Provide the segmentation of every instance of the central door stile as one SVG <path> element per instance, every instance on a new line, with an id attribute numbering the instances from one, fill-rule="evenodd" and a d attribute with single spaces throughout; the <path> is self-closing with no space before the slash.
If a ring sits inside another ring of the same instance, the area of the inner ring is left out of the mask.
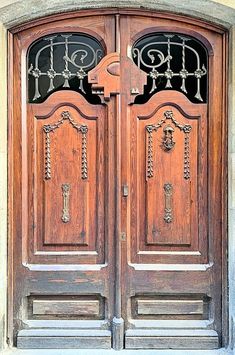
<path id="1" fill-rule="evenodd" d="M 121 236 L 126 233 L 121 230 L 121 161 L 121 116 L 121 92 L 118 92 L 116 98 L 116 111 L 115 109 L 116 117 L 116 150 L 116 172 L 115 170 L 116 178 L 116 203 L 115 238 L 115 301 L 114 316 L 112 324 L 113 324 L 113 335 L 112 333 L 113 341 L 113 348 L 117 350 L 123 349 L 124 345 L 124 321 L 122 317 L 122 302 L 121 298 L 122 294 L 122 268 L 121 243 L 122 245 Z M 115 18 L 115 39 L 116 51 L 120 56 L 120 15 L 116 13 Z"/>
<path id="2" fill-rule="evenodd" d="M 112 346 L 114 349 L 119 350 L 123 349 L 124 345 L 124 321 L 122 317 L 122 267 L 121 238 L 122 234 L 121 223 L 121 168 L 121 136 L 121 98 L 120 91 L 121 93 L 120 62 L 120 14 L 115 14 L 115 52 L 107 54 L 94 69 L 89 72 L 88 76 L 88 80 L 92 87 L 93 92 L 101 98 L 102 103 L 107 106 L 108 115 L 112 124 L 108 134 L 113 138 L 113 132 L 115 132 L 114 145 L 114 155 L 112 164 L 113 168 L 112 173 L 114 177 L 114 182 L 115 186 L 114 191 L 115 207 L 113 212 L 114 216 L 114 237 L 113 258 L 112 262 L 114 275 L 114 284 L 112 284 L 114 288 L 114 303 L 113 316 L 111 316 Z"/>
<path id="3" fill-rule="evenodd" d="M 130 202 L 131 188 L 130 183 L 133 170 L 130 161 L 129 153 L 131 150 L 131 145 L 129 137 L 131 130 L 132 132 L 130 117 L 130 108 L 134 101 L 136 96 L 143 93 L 144 86 L 147 82 L 147 75 L 143 72 L 139 70 L 130 57 L 130 46 L 128 34 L 131 32 L 131 23 L 128 16 L 124 15 L 121 15 L 120 20 L 120 51 L 121 93 L 120 98 L 121 114 L 120 121 L 121 127 L 120 150 L 121 162 L 120 166 L 121 180 L 121 186 L 119 186 L 119 196 L 121 196 L 120 207 L 121 214 L 120 218 L 121 222 L 121 232 L 120 251 L 121 253 L 119 266 L 121 275 L 121 280 L 120 295 L 122 311 L 121 313 L 124 320 L 124 345 L 125 343 L 125 333 L 129 326 L 129 316 L 128 314 L 130 305 L 127 295 L 131 294 L 130 273 L 130 252 L 132 248 L 132 243 L 130 231 L 130 225 L 131 215 L 133 212 Z"/>

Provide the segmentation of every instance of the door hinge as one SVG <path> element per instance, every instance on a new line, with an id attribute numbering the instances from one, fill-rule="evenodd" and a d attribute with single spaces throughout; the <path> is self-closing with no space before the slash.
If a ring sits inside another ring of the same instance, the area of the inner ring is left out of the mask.
<path id="1" fill-rule="evenodd" d="M 126 241 L 126 233 L 125 232 L 121 232 L 121 233 L 120 237 L 121 241 Z"/>

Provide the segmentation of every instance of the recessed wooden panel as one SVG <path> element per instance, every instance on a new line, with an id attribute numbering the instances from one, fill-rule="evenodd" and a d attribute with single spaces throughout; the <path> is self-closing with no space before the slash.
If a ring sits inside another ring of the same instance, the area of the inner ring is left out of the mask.
<path id="1" fill-rule="evenodd" d="M 103 189 L 103 178 L 104 174 L 103 163 L 103 148 L 102 143 L 97 143 L 103 141 L 103 135 L 102 118 L 94 117 L 83 118 L 84 114 L 77 110 L 66 106 L 57 110 L 49 118 L 41 117 L 37 117 L 35 122 L 37 134 L 36 152 L 37 170 L 35 174 L 37 183 L 37 194 L 42 195 L 42 217 L 39 206 L 35 206 L 39 214 L 38 221 L 40 221 L 40 216 L 43 226 L 43 245 L 57 245 L 62 247 L 66 245 L 79 245 L 88 246 L 94 249 L 95 239 L 98 231 L 97 220 L 93 216 L 97 214 L 97 200 L 99 197 L 100 205 L 102 209 L 103 197 L 98 196 L 98 189 Z M 99 158 L 99 175 L 97 175 L 97 170 L 98 160 Z M 79 200 L 79 206 L 76 204 Z"/>
<path id="2" fill-rule="evenodd" d="M 208 320 L 211 307 L 211 299 L 206 295 L 200 295 L 178 294 L 177 297 L 170 293 L 169 294 L 159 295 L 160 294 L 152 295 L 139 295 L 131 298 L 131 313 L 133 321 L 137 320 L 137 322 L 141 320 L 147 319 L 154 322 L 159 320 L 160 321 L 169 321 L 178 320 L 180 323 L 187 320 L 192 322 L 198 320 Z"/>
<path id="3" fill-rule="evenodd" d="M 80 94 L 70 91 L 53 93 L 46 101 L 46 103 L 29 105 L 28 110 L 29 119 L 27 123 L 29 132 L 35 132 L 28 136 L 28 144 L 33 147 L 28 151 L 28 162 L 30 171 L 28 188 L 30 192 L 29 196 L 29 217 L 32 221 L 33 228 L 29 228 L 30 244 L 29 260 L 34 263 L 37 257 L 42 260 L 47 255 L 58 255 L 74 252 L 87 260 L 86 263 L 91 263 L 91 257 L 93 261 L 103 260 L 104 250 L 101 246 L 104 242 L 105 237 L 104 224 L 104 202 L 105 174 L 106 170 L 105 159 L 105 130 L 104 109 L 101 105 L 91 106 Z M 76 107 L 72 101 L 76 101 Z"/>
<path id="4" fill-rule="evenodd" d="M 87 245 L 89 232 L 88 225 L 89 218 L 88 213 L 89 188 L 87 180 L 82 180 L 82 134 L 66 120 L 55 130 L 50 135 L 50 178 L 38 175 L 38 182 L 40 185 L 40 178 L 43 180 L 44 194 L 44 244 L 49 245 L 83 244 Z M 42 127 L 43 122 L 45 128 L 45 120 L 38 121 L 38 139 L 40 143 L 42 134 L 44 139 L 44 147 L 46 144 L 46 138 Z M 52 126 L 60 120 L 62 112 L 58 112 L 47 120 L 47 124 Z M 69 110 L 77 125 L 81 125 L 81 121 L 76 113 Z M 90 127 L 89 134 L 89 143 L 93 141 Z M 77 199 L 81 201 L 80 207 L 78 210 L 76 203 Z M 95 202 L 91 200 L 89 206 L 92 210 Z M 38 150 L 38 158 L 43 156 Z M 44 153 L 45 161 L 47 159 L 46 152 Z M 43 147 L 39 146 L 39 150 L 43 151 Z M 96 146 L 95 141 L 93 143 L 94 150 Z M 45 150 L 48 149 L 46 145 Z"/>
<path id="5" fill-rule="evenodd" d="M 33 300 L 33 315 L 73 315 L 82 316 L 99 316 L 99 301 L 97 300 L 47 300 Z"/>
<path id="6" fill-rule="evenodd" d="M 203 300 L 137 300 L 137 311 L 138 315 L 194 315 L 203 315 Z"/>
<path id="7" fill-rule="evenodd" d="M 131 177 L 131 198 L 136 207 L 131 210 L 131 233 L 133 241 L 132 255 L 138 255 L 137 260 L 146 263 L 156 262 L 160 258 L 168 264 L 170 260 L 193 263 L 197 259 L 202 259 L 202 253 L 206 258 L 206 206 L 207 200 L 202 198 L 207 192 L 206 178 L 207 145 L 202 142 L 206 139 L 206 105 L 193 105 L 180 93 L 172 91 L 170 101 L 169 95 L 163 92 L 154 95 L 147 104 L 132 106 L 132 113 L 130 158 L 133 169 Z M 139 217 L 138 223 L 133 222 Z"/>
<path id="8" fill-rule="evenodd" d="M 139 143 L 145 136 L 146 142 L 146 160 L 142 167 L 142 175 L 144 175 L 143 169 L 146 169 L 146 187 L 145 185 L 146 203 L 145 222 L 146 228 L 146 239 L 144 243 L 162 246 L 192 246 L 192 235 L 195 241 L 198 234 L 196 222 L 197 220 L 197 165 L 198 167 L 197 154 L 198 149 L 197 140 L 197 134 L 198 120 L 193 120 L 185 119 L 178 109 L 167 106 L 155 113 L 153 117 L 140 121 L 138 127 L 138 137 Z M 143 153 L 139 150 L 138 154 L 143 158 Z M 153 132 L 147 132 L 149 128 Z M 184 128 L 189 131 L 184 132 Z"/>

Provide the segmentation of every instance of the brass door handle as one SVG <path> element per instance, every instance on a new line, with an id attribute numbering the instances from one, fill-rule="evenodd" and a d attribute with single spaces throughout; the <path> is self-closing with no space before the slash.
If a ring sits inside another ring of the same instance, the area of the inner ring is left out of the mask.
<path id="1" fill-rule="evenodd" d="M 66 223 L 70 221 L 69 206 L 70 187 L 70 184 L 66 183 L 64 184 L 62 184 L 62 186 L 63 204 L 62 216 L 61 218 L 64 223 Z"/>

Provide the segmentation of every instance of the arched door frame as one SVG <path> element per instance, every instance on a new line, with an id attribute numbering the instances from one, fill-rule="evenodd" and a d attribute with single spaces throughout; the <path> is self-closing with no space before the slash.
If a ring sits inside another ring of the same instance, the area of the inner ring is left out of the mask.
<path id="1" fill-rule="evenodd" d="M 210 28 L 214 30 L 219 32 L 224 33 L 224 40 L 225 46 L 224 51 L 224 55 L 226 55 L 226 45 L 227 35 L 224 28 L 217 24 L 216 25 L 212 25 L 201 20 L 193 19 L 186 16 L 179 15 L 168 13 L 154 13 L 150 10 L 128 9 L 119 9 L 118 12 L 122 13 L 126 13 L 136 15 L 136 14 L 146 16 L 169 18 L 169 19 L 173 16 L 177 21 L 185 23 L 193 23 L 198 26 Z M 78 13 L 77 11 L 64 14 L 56 14 L 52 16 L 43 18 L 29 23 L 12 28 L 9 32 L 9 48 L 11 51 L 11 39 L 13 35 L 22 30 L 41 24 L 45 24 L 49 22 L 58 21 L 63 18 L 69 18 L 88 15 L 97 14 L 100 10 L 80 10 Z M 227 296 L 227 269 L 226 265 L 227 255 L 227 240 L 224 240 L 224 254 L 224 259 L 223 263 L 224 267 L 224 302 L 223 306 L 224 310 L 224 321 L 223 323 L 226 329 L 227 329 L 228 316 L 227 311 L 228 306 L 226 302 Z M 224 208 L 225 212 L 224 215 L 224 232 L 226 236 L 227 216 L 226 218 L 227 192 L 225 188 L 224 195 Z M 106 13 L 108 14 L 113 13 L 117 13 L 117 9 L 103 9 L 102 14 Z M 227 166 L 227 160 L 226 156 L 227 146 L 228 145 L 224 144 L 224 166 Z M 225 168 L 224 181 L 224 186 L 227 186 L 227 168 Z M 224 130 L 224 136 L 226 141 L 227 135 L 226 121 L 225 119 Z M 11 170 L 9 170 L 9 182 L 8 186 L 9 192 L 11 185 Z M 224 114 L 225 118 L 227 114 L 226 103 L 226 96 L 224 99 L 225 107 Z M 9 104 L 10 123 L 9 127 L 11 127 L 11 112 Z M 11 145 L 11 134 L 9 129 L 9 142 Z M 9 255 L 9 266 L 11 265 L 11 258 Z M 9 275 L 10 277 L 10 271 L 11 267 L 9 267 Z M 230 104 L 230 116 L 231 114 L 231 106 Z M 11 156 L 11 151 L 9 151 L 9 156 Z M 227 344 L 226 340 L 224 340 L 224 344 Z M 9 241 L 9 245 L 11 245 L 11 241 Z M 227 338 L 227 334 L 225 334 L 225 338 Z M 223 79 L 226 81 L 226 78 Z M 11 238 L 11 232 L 10 235 Z"/>

